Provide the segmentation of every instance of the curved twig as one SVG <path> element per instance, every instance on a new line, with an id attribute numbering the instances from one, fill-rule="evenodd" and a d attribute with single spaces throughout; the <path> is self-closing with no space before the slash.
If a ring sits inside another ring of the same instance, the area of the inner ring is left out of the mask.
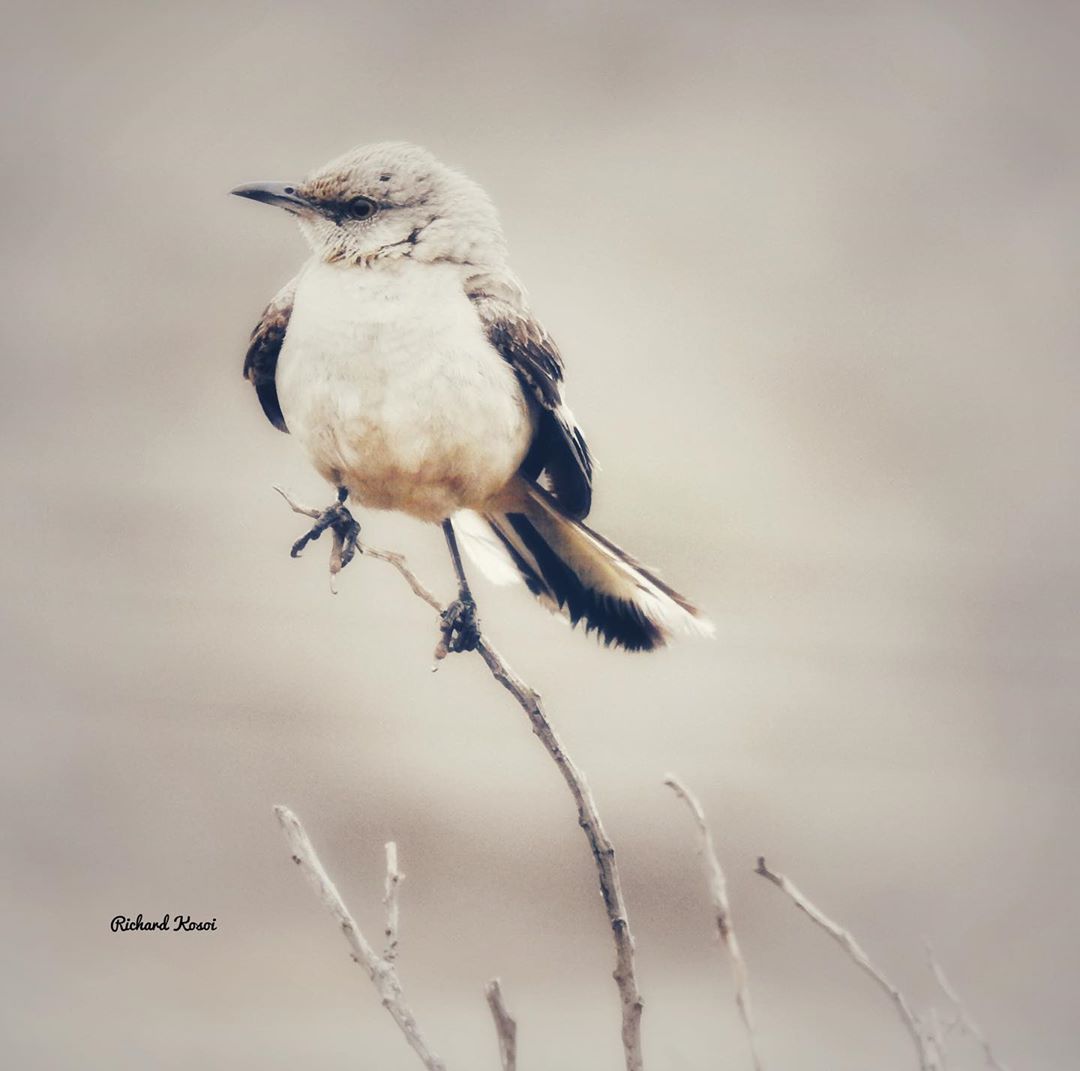
<path id="1" fill-rule="evenodd" d="M 755 872 L 770 881 L 788 895 L 799 909 L 843 947 L 854 962 L 877 983 L 893 1003 L 915 1047 L 922 1071 L 941 1071 L 935 1047 L 927 1043 L 919 1022 L 906 999 L 896 986 L 884 976 L 849 932 L 826 916 L 784 875 L 772 872 L 767 867 L 764 857 L 759 857 Z"/>
<path id="2" fill-rule="evenodd" d="M 763 1066 L 757 1048 L 750 1001 L 748 970 L 733 925 L 725 876 L 719 862 L 711 833 L 702 808 L 695 795 L 670 773 L 664 781 L 687 805 L 694 819 L 698 834 L 698 844 L 704 867 L 706 881 L 718 934 L 731 959 L 735 988 L 735 1001 L 747 1035 L 754 1071 L 762 1071 Z"/>
<path id="3" fill-rule="evenodd" d="M 634 942 L 630 929 L 613 846 L 604 829 L 594 801 L 584 777 L 564 750 L 558 737 L 544 715 L 539 694 L 523 682 L 485 639 L 481 639 L 478 651 L 495 679 L 510 692 L 529 718 L 534 732 L 558 767 L 577 805 L 579 823 L 589 842 L 597 869 L 601 894 L 611 927 L 616 951 L 616 966 L 613 975 L 619 991 L 622 1008 L 622 1037 L 627 1071 L 640 1071 L 643 1066 L 640 1033 L 640 1023 L 643 1001 L 637 986 L 634 964 Z"/>

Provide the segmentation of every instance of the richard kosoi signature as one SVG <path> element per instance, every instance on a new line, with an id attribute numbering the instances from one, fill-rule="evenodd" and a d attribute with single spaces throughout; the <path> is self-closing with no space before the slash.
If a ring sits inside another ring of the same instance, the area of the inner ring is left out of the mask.
<path id="1" fill-rule="evenodd" d="M 217 930 L 217 918 L 201 921 L 195 920 L 189 915 L 172 916 L 167 913 L 157 920 L 144 920 L 143 914 L 139 913 L 134 919 L 120 914 L 112 918 L 110 927 L 113 932 L 140 931 L 153 931 L 168 932 Z"/>

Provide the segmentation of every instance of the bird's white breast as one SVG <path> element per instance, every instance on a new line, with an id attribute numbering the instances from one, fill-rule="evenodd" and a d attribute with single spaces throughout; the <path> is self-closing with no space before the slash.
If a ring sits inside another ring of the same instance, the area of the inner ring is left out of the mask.
<path id="1" fill-rule="evenodd" d="M 461 508 L 480 508 L 506 485 L 520 466 L 532 438 L 532 419 L 512 369 L 489 343 L 464 286 L 460 268 L 450 264 L 418 263 L 403 259 L 365 267 L 312 261 L 301 275 L 276 374 L 277 395 L 287 424 L 324 478 L 347 487 L 352 495 L 368 507 L 404 510 L 424 519 L 438 521 Z"/>

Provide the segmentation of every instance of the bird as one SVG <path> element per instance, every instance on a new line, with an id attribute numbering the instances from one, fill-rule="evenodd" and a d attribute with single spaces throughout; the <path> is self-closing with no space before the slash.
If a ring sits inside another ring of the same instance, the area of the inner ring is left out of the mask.
<path id="1" fill-rule="evenodd" d="M 440 622 L 448 651 L 471 651 L 480 641 L 478 611 L 460 554 L 458 535 L 474 563 L 496 583 L 519 578 L 540 602 L 609 645 L 636 652 L 661 648 L 677 633 L 710 635 L 714 627 L 697 607 L 611 541 L 584 523 L 592 504 L 594 462 L 584 435 L 566 401 L 563 357 L 531 310 L 524 289 L 508 265 L 507 245 L 496 209 L 483 187 L 417 145 L 384 141 L 353 149 L 294 183 L 263 182 L 239 186 L 230 193 L 282 209 L 295 218 L 311 252 L 299 273 L 271 299 L 251 335 L 242 370 L 271 425 L 297 439 L 317 472 L 337 490 L 337 499 L 291 548 L 294 557 L 329 528 L 337 533 L 345 565 L 355 554 L 360 528 L 348 506 L 397 511 L 443 527 L 459 593 Z"/>

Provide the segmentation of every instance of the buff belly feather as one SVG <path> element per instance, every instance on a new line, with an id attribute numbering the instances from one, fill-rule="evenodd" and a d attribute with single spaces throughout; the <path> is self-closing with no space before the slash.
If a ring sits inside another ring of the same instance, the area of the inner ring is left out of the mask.
<path id="1" fill-rule="evenodd" d="M 465 291 L 460 267 L 399 261 L 360 271 L 319 262 L 310 263 L 299 280 L 293 312 L 277 366 L 277 391 L 286 423 L 325 479 L 348 490 L 365 507 L 403 511 L 424 520 L 439 521 L 462 508 L 481 509 L 513 478 L 529 447 L 534 423 L 513 371 L 489 343 Z"/>

